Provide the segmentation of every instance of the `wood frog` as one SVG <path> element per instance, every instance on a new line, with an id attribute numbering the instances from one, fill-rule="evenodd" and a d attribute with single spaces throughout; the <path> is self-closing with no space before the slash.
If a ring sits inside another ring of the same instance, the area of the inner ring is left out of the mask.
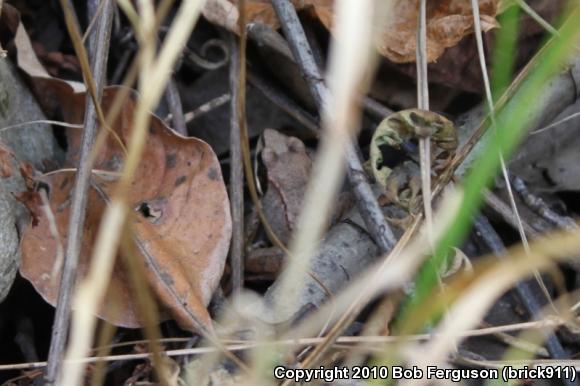
<path id="1" fill-rule="evenodd" d="M 312 161 L 304 144 L 297 138 L 282 134 L 274 130 L 266 129 L 263 134 L 263 143 L 264 147 L 261 154 L 262 161 L 266 168 L 267 189 L 262 201 L 265 214 L 271 227 L 283 243 L 287 243 L 296 225 L 297 218 L 302 208 L 302 204 L 312 166 Z"/>

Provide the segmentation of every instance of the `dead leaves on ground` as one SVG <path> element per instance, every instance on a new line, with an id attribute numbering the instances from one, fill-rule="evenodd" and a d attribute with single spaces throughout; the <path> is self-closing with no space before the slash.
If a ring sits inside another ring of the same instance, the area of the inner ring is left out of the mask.
<path id="1" fill-rule="evenodd" d="M 130 194 L 132 213 L 130 217 L 133 245 L 129 249 L 144 267 L 148 282 L 160 303 L 185 329 L 196 330 L 196 320 L 209 329 L 211 322 L 206 307 L 221 278 L 228 250 L 231 233 L 231 222 L 228 197 L 217 158 L 208 144 L 198 139 L 180 137 L 167 128 L 159 118 L 152 116 L 146 152 L 136 173 Z M 56 240 L 49 228 L 48 220 L 41 212 L 38 225 L 28 227 L 22 241 L 23 260 L 21 272 L 35 287 L 49 303 L 55 305 L 59 280 L 50 276 L 55 263 L 57 242 L 66 245 L 71 198 L 75 174 L 70 171 L 59 171 L 45 176 L 42 180 L 49 196 L 51 210 L 54 214 L 60 240 Z M 102 214 L 115 188 L 116 173 L 121 170 L 124 158 L 124 151 L 113 138 L 109 138 L 96 160 L 94 168 L 108 173 L 93 173 L 88 199 L 88 210 L 82 245 L 79 272 L 81 278 L 87 272 L 93 244 L 99 228 Z M 100 317 L 120 326 L 137 327 L 142 324 L 124 267 L 123 252 L 118 256 L 108 296 L 99 313 Z M 125 103 L 112 128 L 126 144 L 132 126 L 132 117 L 136 102 L 134 94 Z M 86 94 L 74 94 L 63 107 L 65 118 L 71 123 L 82 123 Z M 68 158 L 69 167 L 75 167 L 81 132 L 72 130 L 68 134 L 69 149 Z M 105 90 L 103 98 L 104 112 L 108 111 L 120 88 L 110 87 Z"/>
<path id="2" fill-rule="evenodd" d="M 434 62 L 444 53 L 446 49 L 455 46 L 465 36 L 473 32 L 474 18 L 470 0 L 439 0 L 427 2 L 427 58 L 428 62 Z M 417 21 L 417 13 L 419 0 L 400 0 L 395 2 L 385 25 L 381 27 L 377 44 L 378 51 L 393 62 L 402 63 L 415 61 Z M 485 33 L 498 25 L 495 19 L 497 9 L 497 0 L 479 0 L 480 16 L 482 29 Z"/>
<path id="3" fill-rule="evenodd" d="M 167 128 L 157 117 L 152 116 L 146 153 L 143 158 L 131 188 L 130 196 L 133 212 L 129 221 L 133 245 L 119 254 L 108 294 L 98 316 L 116 325 L 128 327 L 138 327 L 142 325 L 125 269 L 124 259 L 129 250 L 142 263 L 148 282 L 160 303 L 185 329 L 196 330 L 198 321 L 207 328 L 212 324 L 206 307 L 221 278 L 228 250 L 231 233 L 229 203 L 218 160 L 209 145 L 198 139 L 180 137 Z M 42 203 L 38 192 L 31 190 L 19 196 L 30 212 L 33 221 L 22 237 L 22 258 L 21 273 L 49 303 L 55 305 L 60 277 L 51 277 L 57 260 L 57 247 L 66 245 L 72 192 L 76 173 L 70 170 L 56 172 L 42 177 L 37 185 L 46 190 L 55 224 L 51 224 L 41 207 Z M 32 80 L 31 84 L 46 112 L 60 110 L 68 123 L 82 124 L 85 106 L 85 94 L 73 94 L 73 90 L 83 90 L 82 84 L 52 77 L 43 67 L 21 22 L 19 12 L 7 5 L 2 12 L 3 25 L 13 37 L 10 45 L 15 51 L 17 64 Z M 109 172 L 93 174 L 88 197 L 88 211 L 83 234 L 79 278 L 83 277 L 88 271 L 92 249 L 99 227 L 102 214 L 115 188 L 115 180 L 123 165 L 124 151 L 115 138 L 109 138 L 96 158 L 94 169 Z M 132 127 L 132 118 L 137 96 L 133 94 L 126 101 L 112 128 L 126 145 Z M 67 132 L 68 149 L 65 167 L 75 168 L 78 162 L 81 132 L 75 128 Z M 108 111 L 120 89 L 112 87 L 105 90 L 102 102 L 104 111 Z M 0 172 L 9 173 L 0 163 Z M 57 232 L 52 231 L 49 225 L 55 225 Z"/>
<path id="4" fill-rule="evenodd" d="M 472 32 L 474 23 L 472 9 L 470 0 L 435 0 L 427 2 L 427 55 L 429 63 L 437 60 L 447 48 L 455 46 L 462 38 Z M 379 53 L 395 63 L 411 62 L 415 60 L 417 17 L 419 0 L 391 0 L 391 7 L 386 15 L 386 20 L 377 21 L 378 36 L 376 46 Z M 237 0 L 207 0 L 203 13 L 207 19 L 232 31 L 238 31 L 237 23 L 238 17 Z M 279 22 L 269 0 L 247 0 L 246 5 L 246 14 L 248 22 L 257 22 L 266 24 L 273 28 L 279 28 Z M 334 0 L 292 0 L 293 5 L 299 10 L 306 10 L 315 15 L 328 29 L 332 30 L 333 8 Z M 479 0 L 480 14 L 482 28 L 484 32 L 498 26 L 495 18 L 498 7 L 498 0 Z"/>

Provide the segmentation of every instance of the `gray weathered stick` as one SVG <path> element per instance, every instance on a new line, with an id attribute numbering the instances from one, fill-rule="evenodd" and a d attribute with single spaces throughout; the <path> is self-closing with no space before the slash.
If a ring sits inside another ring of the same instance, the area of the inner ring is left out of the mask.
<path id="1" fill-rule="evenodd" d="M 243 192 L 244 182 L 241 137 L 239 122 L 241 118 L 238 110 L 239 102 L 239 77 L 240 69 L 239 46 L 236 36 L 232 34 L 230 48 L 230 91 L 232 96 L 230 104 L 230 182 L 229 180 L 232 222 L 232 242 L 230 250 L 230 260 L 232 272 L 232 287 L 235 294 L 239 293 L 243 287 L 244 277 L 244 266 L 243 262 L 244 250 L 244 196 Z"/>
<path id="2" fill-rule="evenodd" d="M 346 149 L 347 175 L 356 197 L 359 210 L 367 228 L 382 252 L 386 253 L 394 247 L 396 240 L 389 225 L 386 221 L 367 179 L 358 154 L 357 148 L 352 141 Z M 322 75 L 314 59 L 303 29 L 294 7 L 288 0 L 271 0 L 280 21 L 294 57 L 297 62 L 310 89 L 319 110 L 322 110 L 327 91 Z"/>
<path id="3" fill-rule="evenodd" d="M 45 385 L 54 385 L 58 373 L 62 364 L 63 355 L 67 334 L 70 316 L 71 300 L 75 282 L 84 226 L 91 169 L 92 165 L 88 162 L 97 131 L 97 121 L 95 108 L 91 99 L 87 98 L 83 132 L 82 136 L 79 163 L 75 180 L 75 186 L 72 199 L 65 259 L 62 273 L 49 353 L 47 370 L 45 380 Z M 113 14 L 113 0 L 102 0 L 107 2 L 105 8 L 96 28 L 93 32 L 95 44 L 91 45 L 92 49 L 91 67 L 94 77 L 99 97 L 102 93 L 106 78 L 106 71 Z"/>
<path id="4" fill-rule="evenodd" d="M 511 181 L 513 185 L 514 189 L 528 206 L 528 207 L 534 211 L 544 219 L 553 224 L 563 229 L 572 230 L 576 230 L 578 226 L 573 219 L 567 216 L 562 216 L 550 209 L 546 203 L 539 197 L 535 196 L 528 190 L 526 185 L 522 179 L 516 176 L 512 176 Z"/>
<path id="5" fill-rule="evenodd" d="M 364 228 L 362 219 L 354 208 L 337 224 L 328 232 L 312 260 L 310 273 L 319 280 L 308 280 L 305 286 L 296 289 L 298 301 L 294 302 L 286 302 L 275 309 L 269 305 L 274 304 L 287 295 L 278 280 L 271 286 L 264 296 L 264 303 L 267 307 L 257 316 L 263 321 L 274 324 L 285 322 L 301 314 L 309 307 L 319 308 L 329 297 L 328 291 L 335 295 L 345 288 L 349 281 L 354 278 L 375 262 L 379 252 L 378 248 L 369 234 Z"/>
<path id="6" fill-rule="evenodd" d="M 184 136 L 188 136 L 186 122 L 184 115 L 181 99 L 177 87 L 173 78 L 171 78 L 168 82 L 166 87 L 165 96 L 168 107 L 172 117 L 172 124 L 174 131 Z"/>
<path id="7" fill-rule="evenodd" d="M 279 33 L 263 23 L 248 23 L 246 30 L 248 34 L 248 37 L 260 47 L 268 47 L 291 61 L 296 62 L 291 50 L 286 41 Z M 393 113 L 393 111 L 370 97 L 365 95 L 362 98 L 361 102 L 366 112 L 381 120 Z"/>
<path id="8" fill-rule="evenodd" d="M 304 110 L 280 90 L 273 85 L 269 83 L 259 75 L 253 72 L 248 72 L 248 80 L 251 85 L 255 87 L 269 100 L 292 117 L 317 136 L 319 132 L 319 126 L 316 118 Z"/>
<path id="9" fill-rule="evenodd" d="M 477 216 L 474 221 L 474 226 L 479 236 L 487 245 L 490 249 L 500 260 L 505 259 L 506 249 L 502 241 L 485 216 Z M 538 283 L 522 281 L 517 283 L 515 289 L 526 310 L 530 313 L 532 317 L 537 318 L 541 317 L 542 308 L 531 286 Z M 545 332 L 546 342 L 546 347 L 553 359 L 565 359 L 571 357 L 565 350 L 555 334 L 552 332 Z M 578 384 L 567 379 L 563 379 L 564 383 L 571 386 Z"/>

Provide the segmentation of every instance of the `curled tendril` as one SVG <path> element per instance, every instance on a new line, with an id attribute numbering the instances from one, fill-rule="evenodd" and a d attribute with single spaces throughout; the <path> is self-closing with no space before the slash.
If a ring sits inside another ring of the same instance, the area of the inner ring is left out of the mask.
<path id="1" fill-rule="evenodd" d="M 207 70 L 215 70 L 225 65 L 229 61 L 230 53 L 226 42 L 220 39 L 210 39 L 203 44 L 199 54 L 188 48 L 185 49 L 185 61 Z M 221 58 L 216 61 L 212 61 L 207 58 L 210 50 L 217 49 L 221 52 Z"/>

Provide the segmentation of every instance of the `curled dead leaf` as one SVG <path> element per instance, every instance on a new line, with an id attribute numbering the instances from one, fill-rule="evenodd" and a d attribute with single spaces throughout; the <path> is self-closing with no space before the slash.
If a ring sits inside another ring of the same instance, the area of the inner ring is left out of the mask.
<path id="1" fill-rule="evenodd" d="M 182 137 L 172 132 L 154 115 L 149 130 L 147 148 L 135 176 L 129 195 L 134 212 L 131 218 L 131 229 L 136 256 L 144 267 L 149 284 L 160 302 L 185 329 L 198 330 L 201 324 L 207 328 L 211 328 L 211 320 L 206 307 L 222 276 L 231 236 L 231 222 L 228 199 L 218 160 L 209 145 L 199 139 Z M 48 231 L 47 220 L 41 215 L 38 226 L 27 228 L 23 238 L 23 262 L 21 271 L 49 303 L 54 304 L 57 290 L 48 276 L 55 258 L 55 241 Z M 98 315 L 116 325 L 136 328 L 141 325 L 122 260 L 118 257 L 109 294 Z M 102 213 L 115 187 L 115 180 L 92 175 L 79 272 L 82 277 L 86 272 Z M 70 199 L 74 178 L 73 173 L 63 171 L 44 177 L 45 182 L 50 188 L 50 204 L 55 216 L 62 244 L 66 243 Z M 114 139 L 109 138 L 96 160 L 95 169 L 118 171 L 123 166 L 124 152 Z M 128 139 L 132 125 L 132 118 L 136 103 L 134 94 L 126 103 L 112 128 L 124 142 Z M 64 108 L 64 114 L 70 123 L 82 122 L 86 94 L 74 94 Z M 80 131 L 69 132 L 69 146 L 68 163 L 74 163 L 78 154 Z M 110 87 L 104 90 L 102 102 L 104 111 L 108 111 L 120 88 Z"/>

